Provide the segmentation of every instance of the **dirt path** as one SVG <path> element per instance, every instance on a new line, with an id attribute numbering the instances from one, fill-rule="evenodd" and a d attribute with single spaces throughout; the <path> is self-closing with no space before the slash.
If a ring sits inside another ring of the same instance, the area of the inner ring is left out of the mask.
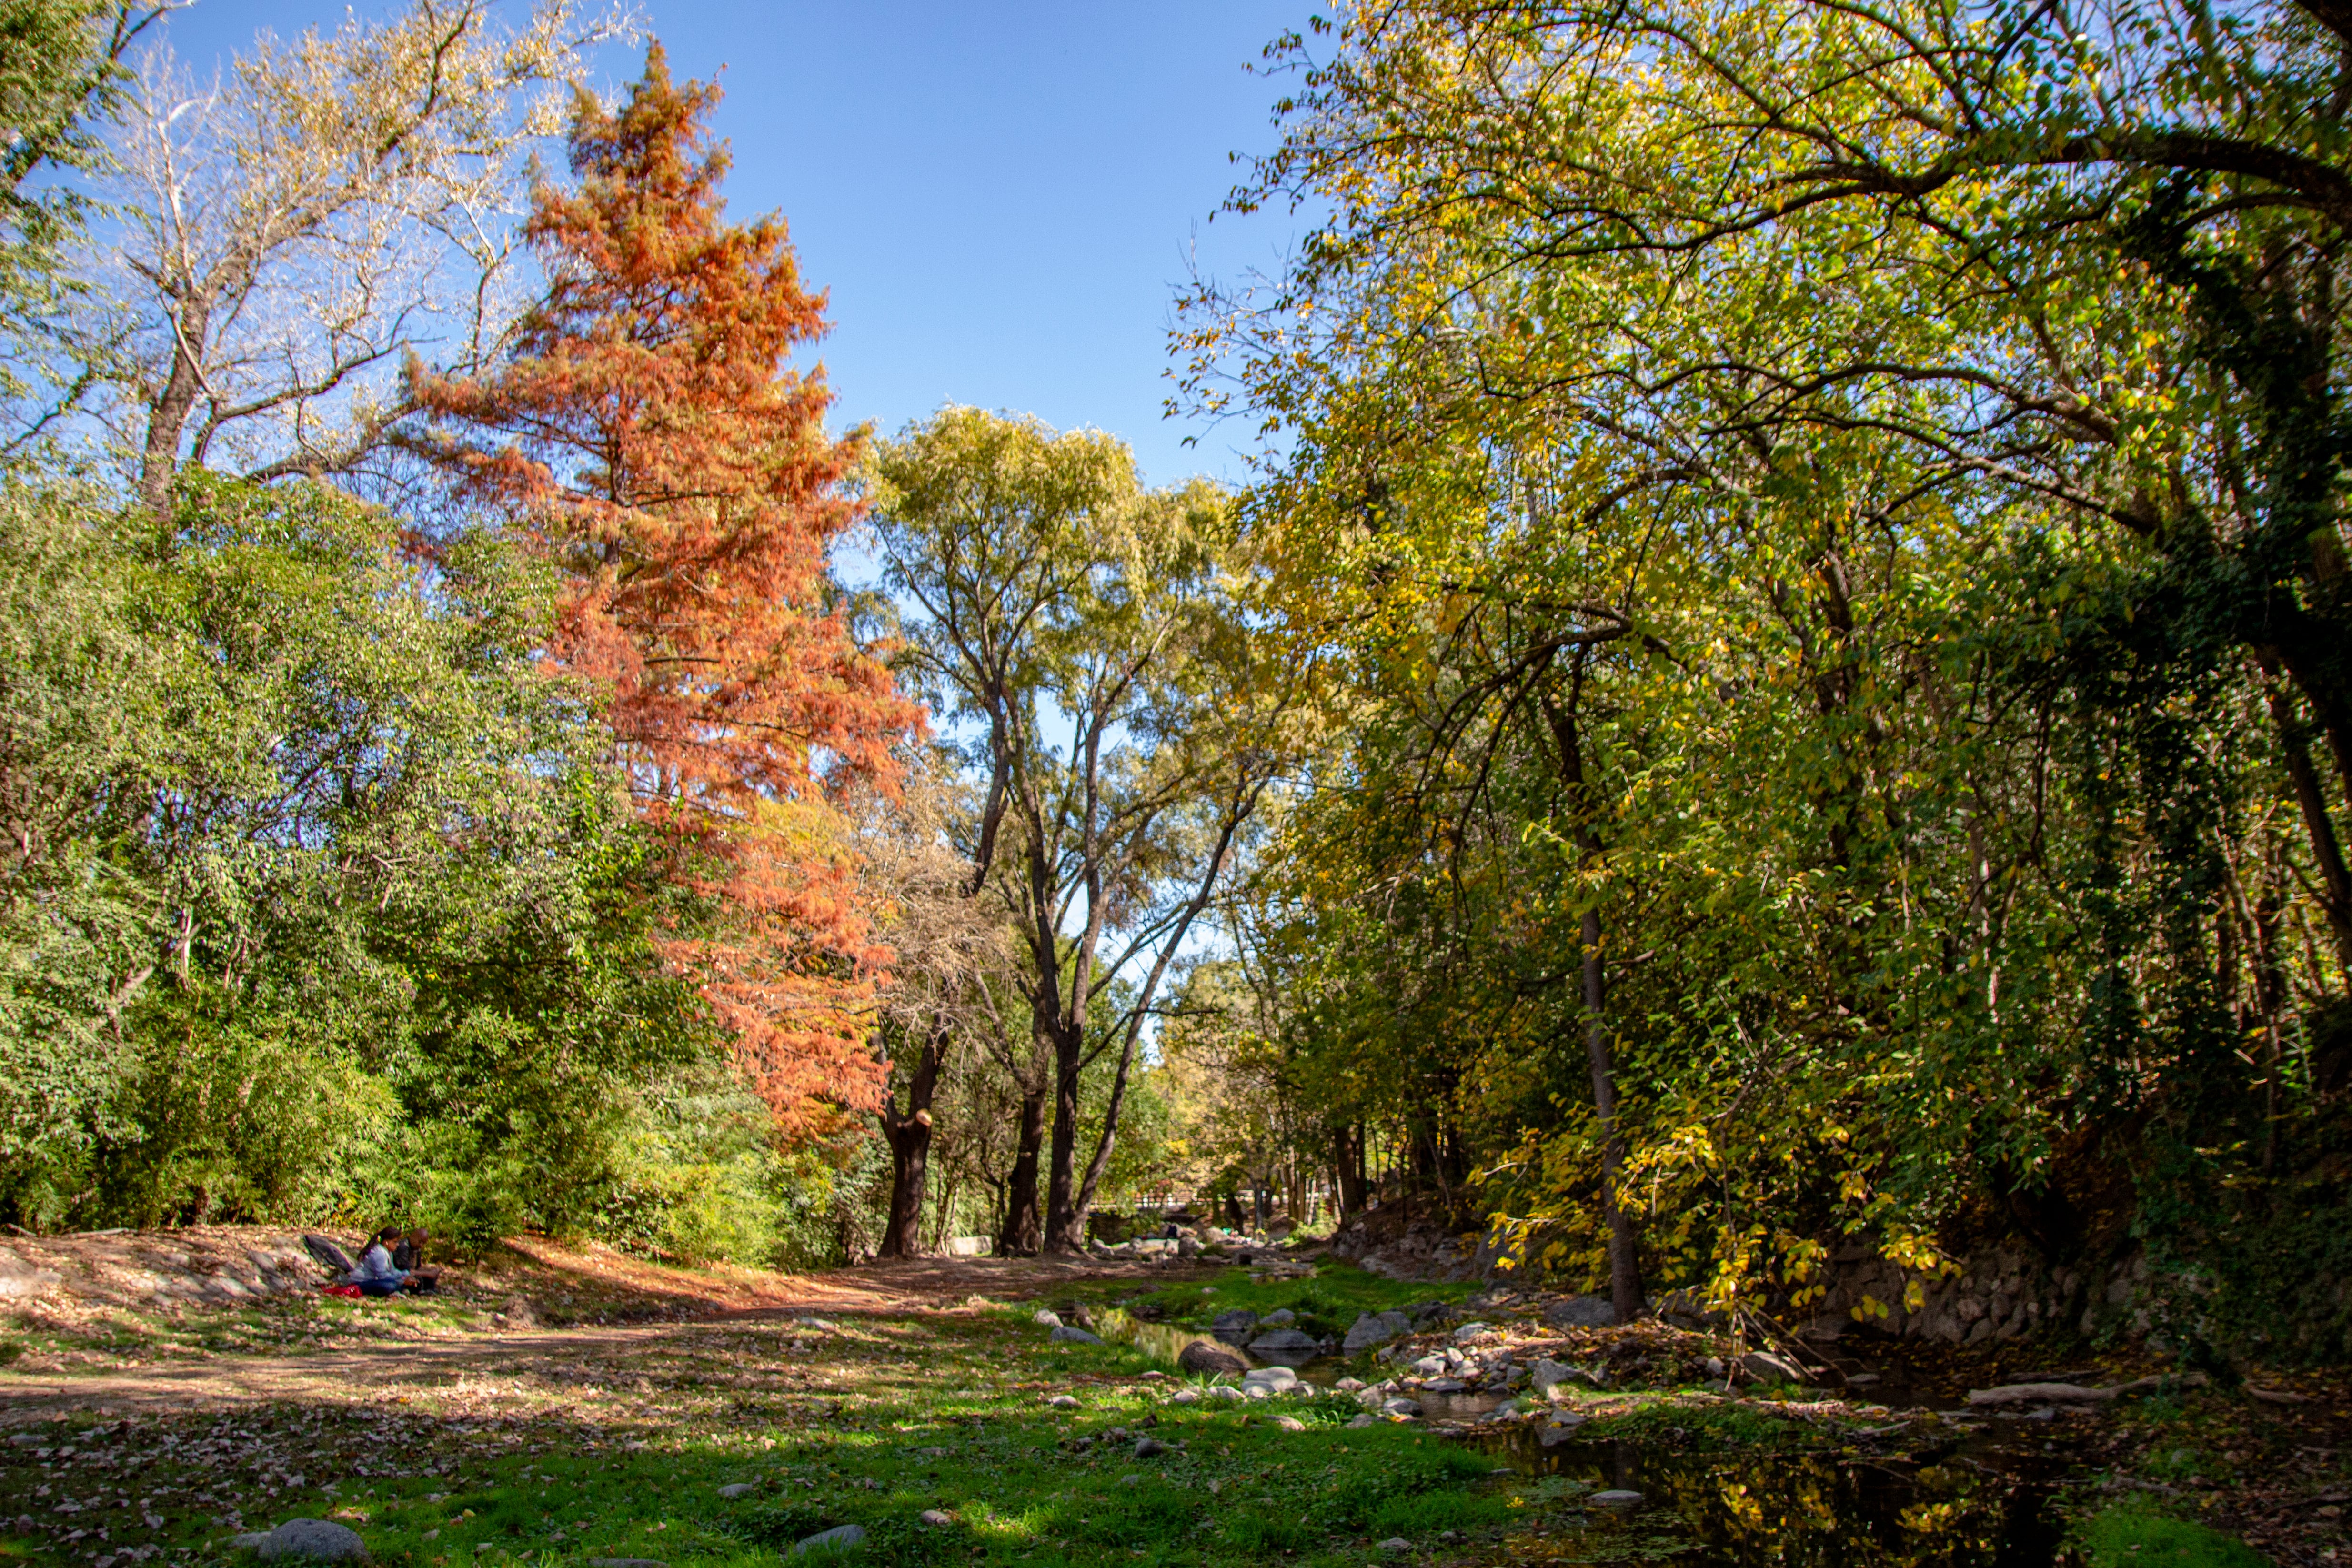
<path id="1" fill-rule="evenodd" d="M 1028 1300 L 1082 1279 L 1141 1276 L 1163 1282 L 1179 1275 L 1175 1268 L 1052 1259 L 919 1259 L 898 1261 L 807 1276 L 767 1276 L 719 1299 L 757 1305 L 722 1305 L 704 1295 L 698 1313 L 683 1321 L 468 1333 L 301 1353 L 216 1354 L 173 1364 L 106 1370 L 0 1371 L 0 1429 L 76 1411 L 106 1416 L 231 1408 L 282 1401 L 341 1405 L 397 1401 L 422 1393 L 491 1385 L 525 1402 L 562 1404 L 585 1382 L 625 1378 L 714 1331 L 772 1322 L 783 1331 L 797 1315 L 821 1315 L 852 1327 L 860 1319 L 895 1319 L 969 1310 L 968 1302 Z"/>

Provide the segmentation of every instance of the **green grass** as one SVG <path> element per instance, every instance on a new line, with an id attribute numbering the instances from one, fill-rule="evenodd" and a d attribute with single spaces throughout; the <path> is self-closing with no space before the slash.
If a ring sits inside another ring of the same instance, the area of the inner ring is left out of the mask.
<path id="1" fill-rule="evenodd" d="M 2165 1513 L 2144 1502 L 2133 1501 L 2108 1508 L 2082 1523 L 2077 1536 L 2087 1568 L 2266 1568 L 2267 1560 L 2242 1541 L 2200 1523 Z"/>
<path id="2" fill-rule="evenodd" d="M 1161 1321 L 1181 1326 L 1205 1329 L 1220 1312 L 1244 1308 L 1263 1316 L 1284 1307 L 1297 1313 L 1303 1331 L 1318 1334 L 1343 1334 L 1360 1314 L 1433 1300 L 1458 1303 L 1475 1289 L 1472 1285 L 1392 1280 L 1336 1260 L 1323 1260 L 1314 1279 L 1253 1282 L 1246 1268 L 1232 1268 L 1206 1284 L 1195 1282 L 1153 1291 L 1127 1303 L 1130 1310 L 1139 1306 L 1156 1306 L 1165 1314 Z"/>
<path id="3" fill-rule="evenodd" d="M 407 1405 L 319 1403 L 247 1413 L 44 1427 L 50 1453 L 0 1447 L 0 1494 L 88 1503 L 91 1510 L 0 1542 L 0 1562 L 84 1563 L 95 1546 L 60 1539 L 67 1524 L 104 1519 L 112 1548 L 154 1545 L 179 1562 L 228 1562 L 227 1538 L 293 1517 L 345 1517 L 383 1568 L 447 1568 L 521 1561 L 559 1568 L 591 1556 L 655 1557 L 680 1568 L 774 1568 L 779 1552 L 822 1529 L 856 1522 L 871 1537 L 857 1562 L 899 1564 L 993 1563 L 1069 1568 L 1116 1561 L 1193 1568 L 1238 1568 L 1278 1555 L 1328 1568 L 1372 1561 L 1379 1538 L 1498 1531 L 1509 1508 L 1507 1481 L 1489 1459 L 1405 1425 L 1348 1430 L 1355 1405 L 1339 1397 L 1285 1399 L 1276 1405 L 1178 1405 L 1165 1397 L 1181 1384 L 1127 1347 L 1049 1344 L 1024 1308 L 919 1319 L 848 1321 L 807 1355 L 790 1351 L 794 1325 L 723 1325 L 682 1331 L 671 1349 L 600 1369 L 554 1362 L 532 1373 L 501 1372 L 490 1395 L 416 1392 Z M 1138 1460 L 1134 1442 L 1149 1433 L 1170 1451 Z M 1047 1407 L 1045 1396 L 1066 1390 L 1082 1401 L 1076 1411 Z M 1308 1430 L 1288 1433 L 1267 1417 L 1296 1414 Z M 926 1509 L 950 1515 L 945 1527 L 920 1523 Z M 755 1489 L 737 1500 L 718 1495 L 734 1482 Z"/>

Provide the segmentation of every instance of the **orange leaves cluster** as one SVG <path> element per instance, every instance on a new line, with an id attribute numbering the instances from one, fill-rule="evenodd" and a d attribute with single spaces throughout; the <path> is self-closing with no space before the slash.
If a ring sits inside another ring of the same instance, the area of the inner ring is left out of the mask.
<path id="1" fill-rule="evenodd" d="M 826 552 L 856 514 L 843 485 L 860 452 L 824 429 L 832 395 L 821 374 L 793 371 L 789 354 L 823 333 L 824 297 L 803 289 L 782 222 L 728 225 L 719 188 L 729 158 L 706 130 L 717 89 L 673 82 L 658 44 L 625 102 L 612 110 L 582 93 L 570 142 L 576 189 L 540 188 L 528 230 L 551 279 L 506 363 L 492 376 L 460 381 L 412 373 L 412 393 L 436 423 L 428 452 L 468 494 L 513 516 L 562 568 L 566 588 L 550 657 L 609 689 L 609 721 L 642 815 L 669 838 L 722 913 L 711 934 L 677 936 L 669 956 L 696 974 L 754 1083 L 791 1131 L 879 1102 L 880 1073 L 864 1042 L 864 1019 L 888 954 L 875 937 L 838 801 L 845 790 L 895 786 L 893 748 L 922 718 L 826 602 Z"/>

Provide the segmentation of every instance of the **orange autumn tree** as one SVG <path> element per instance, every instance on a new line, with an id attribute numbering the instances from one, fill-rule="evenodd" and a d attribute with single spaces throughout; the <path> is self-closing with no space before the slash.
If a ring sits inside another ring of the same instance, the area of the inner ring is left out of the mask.
<path id="1" fill-rule="evenodd" d="M 642 814 L 662 832 L 721 911 L 713 934 L 675 937 L 669 956 L 697 974 L 752 1082 L 791 1131 L 877 1105 L 885 1072 L 864 1043 L 866 1016 L 888 952 L 876 941 L 838 803 L 846 789 L 895 786 L 892 745 L 922 718 L 826 604 L 828 547 L 856 515 L 840 482 L 859 457 L 857 441 L 828 438 L 823 370 L 795 374 L 787 356 L 823 333 L 824 297 L 803 289 L 782 221 L 728 225 L 719 187 L 730 159 L 704 123 L 719 93 L 706 84 L 674 85 L 659 45 L 617 112 L 581 93 L 569 141 L 576 190 L 540 186 L 527 230 L 552 280 L 500 371 L 486 379 L 445 380 L 411 366 L 410 389 L 434 426 L 422 448 L 467 492 L 511 515 L 562 569 L 566 588 L 550 658 L 608 687 L 610 723 Z"/>

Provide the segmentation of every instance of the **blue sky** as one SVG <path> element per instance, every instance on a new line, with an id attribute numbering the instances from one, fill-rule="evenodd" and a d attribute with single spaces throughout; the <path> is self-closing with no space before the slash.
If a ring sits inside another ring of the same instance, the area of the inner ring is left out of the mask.
<path id="1" fill-rule="evenodd" d="M 830 290 L 835 331 L 819 351 L 837 393 L 840 422 L 872 421 L 886 434 L 950 401 L 1035 414 L 1057 426 L 1094 426 L 1129 439 L 1155 484 L 1197 472 L 1240 481 L 1250 432 L 1238 425 L 1209 429 L 1163 419 L 1171 300 L 1192 256 L 1216 276 L 1276 267 L 1297 226 L 1283 214 L 1209 220 L 1240 171 L 1227 154 L 1271 149 L 1270 107 L 1285 84 L 1247 71 L 1265 45 L 1314 8 L 1280 0 L 1185 0 L 1184 5 L 946 3 L 730 4 L 711 0 L 651 0 L 640 12 L 682 76 L 719 77 L 727 95 L 717 125 L 734 143 L 730 206 L 741 218 L 777 209 L 789 220 L 807 280 Z M 285 36 L 341 23 L 341 5 L 199 0 L 170 21 L 172 47 L 199 70 L 268 26 Z M 635 75 L 636 54 L 614 48 L 598 62 L 608 85 Z"/>

